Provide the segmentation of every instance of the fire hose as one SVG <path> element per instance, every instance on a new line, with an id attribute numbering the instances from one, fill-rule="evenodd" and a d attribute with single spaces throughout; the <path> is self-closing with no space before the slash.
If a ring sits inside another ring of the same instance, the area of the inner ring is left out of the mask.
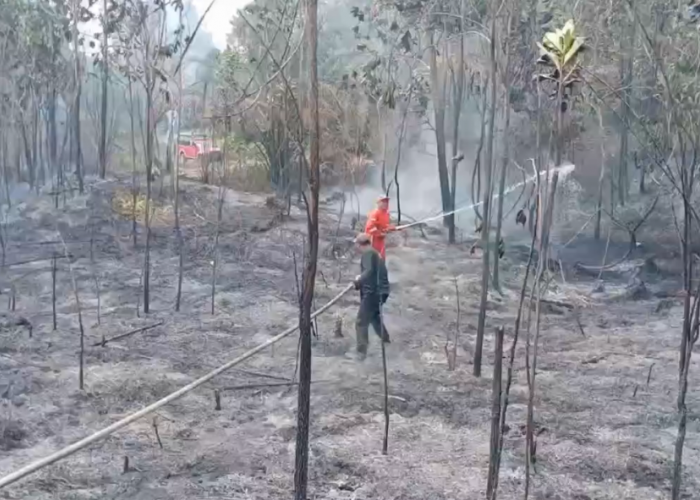
<path id="1" fill-rule="evenodd" d="M 94 443 L 101 440 L 141 418 L 178 399 L 224 372 L 257 354 L 295 332 L 299 328 L 298 323 L 263 343 L 201 377 L 178 390 L 142 409 L 123 418 L 107 427 L 64 448 L 44 458 L 34 462 L 0 479 L 0 489 L 38 471 L 43 468 L 69 456 Z M 322 307 L 311 314 L 311 319 L 316 318 L 338 302 L 344 295 L 354 288 L 354 284 L 349 284 L 337 295 Z"/>
<path id="2" fill-rule="evenodd" d="M 478 207 L 484 204 L 484 200 L 476 203 L 471 204 L 449 211 L 417 221 L 395 227 L 397 231 L 425 224 L 432 221 L 439 220 L 447 216 Z M 542 171 L 524 180 L 512 185 L 505 189 L 503 195 L 507 195 L 526 184 L 533 182 L 539 177 L 547 175 L 547 171 Z M 561 177 L 565 176 L 574 171 L 575 165 L 568 163 L 557 167 L 550 169 L 549 173 L 558 172 Z M 499 199 L 500 195 L 496 194 L 491 197 L 491 200 Z"/>

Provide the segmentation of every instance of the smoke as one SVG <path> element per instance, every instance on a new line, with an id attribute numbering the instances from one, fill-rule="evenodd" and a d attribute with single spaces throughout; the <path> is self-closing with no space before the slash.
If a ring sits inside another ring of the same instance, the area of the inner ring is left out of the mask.
<path id="1" fill-rule="evenodd" d="M 213 80 L 216 68 L 216 58 L 220 49 L 215 45 L 213 33 L 209 31 L 209 26 L 205 20 L 198 30 L 190 45 L 184 61 L 183 74 L 186 85 L 199 85 L 205 82 L 209 83 Z M 206 7 L 201 7 L 202 2 L 185 2 L 183 10 L 183 19 L 185 37 L 191 37 Z M 207 17 L 210 17 L 216 13 L 210 11 Z M 230 27 L 229 19 L 226 24 Z M 225 29 L 218 26 L 217 24 L 217 29 Z"/>
<path id="2" fill-rule="evenodd" d="M 402 215 L 402 222 L 419 221 L 442 213 L 442 198 L 439 179 L 436 139 L 434 129 L 426 125 L 420 125 L 418 139 L 407 133 L 398 170 L 398 183 L 400 187 L 400 203 Z M 475 100 L 467 99 L 462 112 L 457 152 L 464 155 L 457 169 L 456 208 L 468 206 L 478 201 L 472 197 L 472 181 L 481 134 L 481 114 Z M 524 204 L 531 187 L 531 183 L 525 185 L 525 189 L 517 188 L 504 196 L 502 234 L 514 240 L 529 242 L 530 236 L 527 229 L 515 224 L 515 214 Z M 361 213 L 365 213 L 375 206 L 376 198 L 384 194 L 381 188 L 381 159 L 374 158 L 379 168 L 374 170 L 367 183 L 357 189 Z M 455 215 L 458 232 L 465 236 L 474 234 L 477 223 L 475 210 L 462 210 Z M 389 191 L 391 212 L 396 215 L 398 204 L 394 182 L 395 154 L 386 161 L 387 186 L 391 183 Z M 494 153 L 493 190 L 497 194 L 502 155 L 502 137 L 497 136 Z M 523 181 L 523 174 L 509 164 L 506 187 Z M 448 173 L 451 177 L 453 149 L 451 142 L 447 140 L 446 151 Z M 492 230 L 496 225 L 497 201 L 493 201 L 491 222 Z M 486 147 L 485 143 L 481 152 L 481 162 L 485 161 Z M 451 135 L 449 116 L 446 121 L 447 135 Z M 516 157 L 527 152 L 513 150 L 512 155 Z M 485 181 L 482 169 L 481 190 Z M 396 124 L 391 124 L 391 134 L 396 128 Z M 528 170 L 526 176 L 530 176 L 532 172 Z M 429 111 L 431 120 L 434 115 Z"/>
<path id="3" fill-rule="evenodd" d="M 407 131 L 398 168 L 398 183 L 400 187 L 400 199 L 402 215 L 406 215 L 411 219 L 420 220 L 442 213 L 442 198 L 439 179 L 436 136 L 433 127 L 422 124 L 414 124 L 414 129 L 419 127 L 415 134 Z M 475 101 L 467 99 L 461 117 L 457 152 L 464 154 L 464 159 L 458 164 L 456 198 L 458 207 L 473 203 L 471 195 L 471 179 L 480 138 L 480 123 L 481 117 Z M 357 189 L 361 211 L 367 211 L 373 207 L 378 196 L 383 194 L 381 187 L 381 169 L 379 166 L 373 173 L 367 184 Z M 393 182 L 396 164 L 396 153 L 391 151 L 388 155 L 386 166 L 387 186 L 391 183 L 390 190 L 392 212 L 397 210 L 396 187 Z M 462 229 L 474 228 L 474 212 L 466 211 L 457 214 L 456 222 Z M 446 145 L 448 173 L 451 175 L 452 144 L 448 141 Z M 396 124 L 390 124 L 388 133 L 392 135 L 397 128 Z M 375 158 L 375 162 L 381 167 L 381 158 Z M 432 122 L 433 112 L 429 110 L 429 115 Z M 445 122 L 449 130 L 449 120 Z"/>

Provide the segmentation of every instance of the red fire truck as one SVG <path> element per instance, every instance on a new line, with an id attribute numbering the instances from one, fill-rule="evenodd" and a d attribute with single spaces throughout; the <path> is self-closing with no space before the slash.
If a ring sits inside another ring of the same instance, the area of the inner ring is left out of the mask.
<path id="1" fill-rule="evenodd" d="M 204 156 L 208 157 L 210 161 L 217 161 L 221 159 L 221 152 L 219 148 L 214 147 L 212 140 L 203 134 L 200 135 L 188 133 L 181 133 L 178 145 L 178 154 L 182 164 L 186 160 L 193 160 L 202 158 Z"/>

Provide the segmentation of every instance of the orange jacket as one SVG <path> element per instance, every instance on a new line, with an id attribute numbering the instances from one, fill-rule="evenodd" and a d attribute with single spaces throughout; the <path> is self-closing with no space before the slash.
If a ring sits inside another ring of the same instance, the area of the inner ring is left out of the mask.
<path id="1" fill-rule="evenodd" d="M 394 228 L 390 223 L 390 215 L 388 211 L 386 211 L 378 208 L 371 211 L 368 216 L 365 228 L 365 233 L 369 234 L 372 239 L 372 246 L 382 255 L 383 259 L 385 250 L 384 248 L 385 232 L 389 231 Z"/>

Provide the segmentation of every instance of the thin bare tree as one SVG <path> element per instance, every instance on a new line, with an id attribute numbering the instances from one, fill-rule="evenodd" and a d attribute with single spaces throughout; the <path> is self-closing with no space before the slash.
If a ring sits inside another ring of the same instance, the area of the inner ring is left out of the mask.
<path id="1" fill-rule="evenodd" d="M 80 39 L 78 25 L 81 18 L 81 4 L 80 0 L 72 0 L 71 4 L 72 10 L 72 19 L 71 26 L 73 50 L 74 50 L 74 99 L 72 113 L 72 120 L 73 148 L 75 167 L 75 173 L 78 179 L 80 193 L 84 193 L 84 183 L 82 167 L 82 148 L 80 119 L 82 87 L 82 75 L 80 62 L 82 57 L 80 50 Z"/>
<path id="2" fill-rule="evenodd" d="M 108 55 L 109 33 L 110 29 L 109 22 L 109 17 L 108 0 L 103 0 L 102 7 L 102 56 L 101 60 L 102 70 L 101 111 L 100 115 L 99 140 L 99 172 L 100 178 L 105 179 L 107 168 L 107 145 L 108 123 L 108 104 L 109 60 Z"/>
<path id="3" fill-rule="evenodd" d="M 496 56 L 497 38 L 497 17 L 500 7 L 496 2 L 492 2 L 490 14 L 491 18 L 490 29 L 490 72 L 489 81 L 490 85 L 488 139 L 485 163 L 485 182 L 483 196 L 483 205 L 481 233 L 482 263 L 481 295 L 477 329 L 477 336 L 473 360 L 473 374 L 477 377 L 481 376 L 483 345 L 490 276 L 490 247 L 489 243 L 490 237 L 491 204 L 493 191 L 492 180 L 492 174 L 494 163 L 495 129 L 497 86 L 497 60 Z"/>
<path id="4" fill-rule="evenodd" d="M 504 100 L 504 111 L 503 146 L 499 176 L 495 240 L 497 246 L 501 243 L 503 219 L 504 215 L 503 211 L 507 173 L 507 168 L 510 161 L 510 148 L 511 144 L 510 131 L 511 107 L 510 98 L 511 92 L 510 88 L 511 78 L 511 47 L 517 34 L 513 28 L 513 18 L 520 15 L 520 2 L 515 0 L 508 10 L 506 33 L 504 38 L 505 54 L 502 73 Z M 500 251 L 497 251 L 494 257 L 493 274 L 493 285 L 495 289 L 500 291 L 500 276 L 499 271 Z"/>
<path id="5" fill-rule="evenodd" d="M 312 327 L 311 310 L 313 303 L 318 254 L 319 223 L 318 216 L 320 181 L 320 127 L 318 101 L 318 76 L 317 59 L 318 25 L 317 19 L 318 9 L 318 0 L 304 0 L 305 20 L 305 33 L 308 62 L 308 79 L 309 91 L 307 104 L 309 112 L 309 153 L 308 174 L 309 196 L 304 195 L 307 211 L 308 252 L 305 257 L 305 265 L 302 280 L 299 323 L 300 337 L 300 362 L 297 419 L 297 428 L 294 481 L 295 500 L 307 500 L 311 376 L 311 331 Z"/>

